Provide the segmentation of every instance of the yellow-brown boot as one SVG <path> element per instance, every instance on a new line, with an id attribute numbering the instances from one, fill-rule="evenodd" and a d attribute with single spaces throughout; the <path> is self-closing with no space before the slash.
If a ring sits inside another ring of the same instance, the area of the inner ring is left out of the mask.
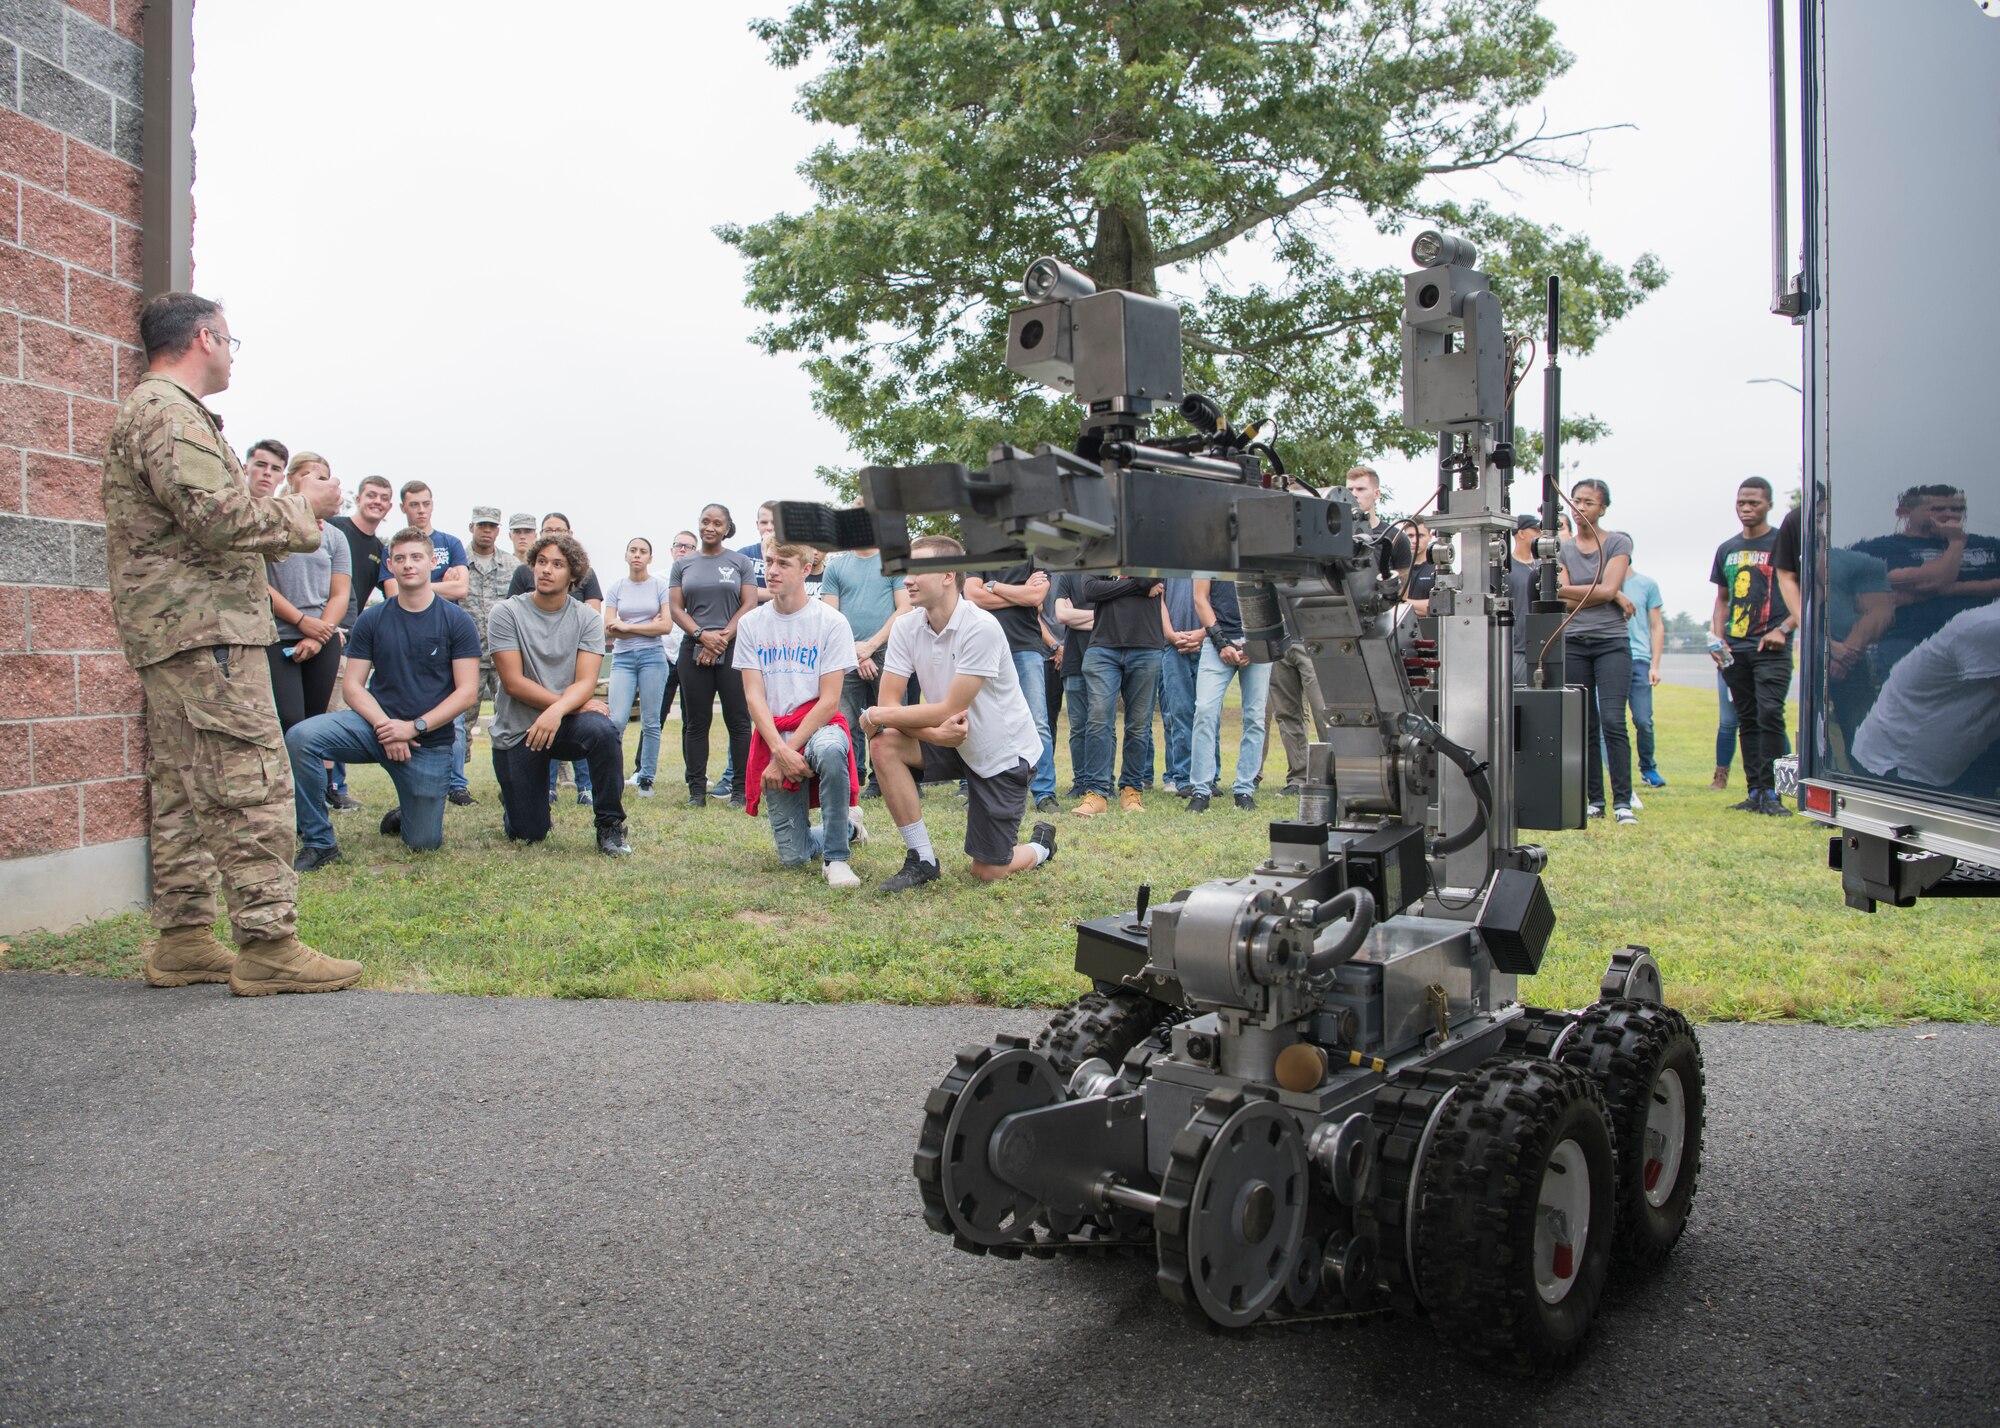
<path id="1" fill-rule="evenodd" d="M 219 983 L 228 981 L 236 961 L 235 954 L 215 936 L 209 925 L 164 928 L 148 956 L 143 971 L 146 982 L 153 987 L 179 987 L 197 983 Z"/>
<path id="2" fill-rule="evenodd" d="M 1143 811 L 1143 803 L 1141 793 L 1137 788 L 1125 787 L 1120 789 L 1119 798 L 1119 808 L 1125 812 L 1136 812 Z"/>
<path id="3" fill-rule="evenodd" d="M 1108 801 L 1100 794 L 1093 791 L 1085 794 L 1081 802 L 1071 810 L 1073 815 L 1086 818 L 1098 816 L 1106 812 L 1109 807 Z"/>
<path id="4" fill-rule="evenodd" d="M 360 962 L 323 956 L 291 935 L 276 939 L 253 941 L 239 944 L 235 966 L 228 978 L 231 991 L 240 996 L 257 996 L 281 993 L 338 991 L 353 986 L 364 972 Z"/>

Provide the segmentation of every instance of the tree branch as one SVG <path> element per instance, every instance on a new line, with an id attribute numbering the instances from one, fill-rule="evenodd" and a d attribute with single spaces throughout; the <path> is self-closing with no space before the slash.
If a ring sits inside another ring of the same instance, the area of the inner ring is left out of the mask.
<path id="1" fill-rule="evenodd" d="M 1201 236 L 1156 252 L 1155 261 L 1158 267 L 1168 267 L 1200 257 L 1267 222 L 1285 216 L 1331 191 L 1337 180 L 1336 172 L 1329 170 L 1311 183 L 1293 193 L 1268 204 L 1261 205 Z"/>

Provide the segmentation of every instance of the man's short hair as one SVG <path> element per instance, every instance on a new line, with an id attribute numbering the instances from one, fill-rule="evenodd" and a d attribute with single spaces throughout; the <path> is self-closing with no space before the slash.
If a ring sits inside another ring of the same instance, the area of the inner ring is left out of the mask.
<path id="1" fill-rule="evenodd" d="M 1740 481 L 1738 488 L 1739 492 L 1743 489 L 1755 489 L 1761 491 L 1767 500 L 1773 499 L 1773 488 L 1768 480 L 1760 476 L 1751 476 Z"/>
<path id="2" fill-rule="evenodd" d="M 363 478 L 357 488 L 357 493 L 372 486 L 378 486 L 385 490 L 393 490 L 392 484 L 387 478 L 380 475 L 370 475 Z"/>
<path id="3" fill-rule="evenodd" d="M 910 551 L 912 556 L 927 555 L 964 555 L 964 546 L 955 538 L 943 535 L 923 535 L 911 541 Z M 963 590 L 965 575 L 963 571 L 954 572 L 957 589 Z"/>
<path id="4" fill-rule="evenodd" d="M 316 465 L 324 468 L 331 476 L 331 465 L 323 455 L 310 451 L 302 451 L 290 457 L 287 472 L 288 476 L 296 474 L 307 466 Z"/>
<path id="5" fill-rule="evenodd" d="M 775 516 L 775 510 L 778 503 L 776 500 L 769 500 L 761 503 L 758 509 L 759 515 L 769 511 Z"/>
<path id="6" fill-rule="evenodd" d="M 399 500 L 407 500 L 412 494 L 423 493 L 431 493 L 431 488 L 421 480 L 412 480 L 405 483 L 402 487 L 399 494 Z"/>
<path id="7" fill-rule="evenodd" d="M 201 329 L 212 324 L 222 311 L 221 304 L 189 292 L 169 292 L 157 295 L 142 307 L 139 322 L 140 341 L 149 360 L 159 356 L 177 357 L 185 353 Z"/>
<path id="8" fill-rule="evenodd" d="M 766 559 L 781 558 L 798 564 L 804 568 L 810 568 L 815 552 L 812 547 L 799 544 L 775 544 L 767 555 Z"/>
<path id="9" fill-rule="evenodd" d="M 1373 467 L 1364 464 L 1355 466 L 1349 469 L 1344 478 L 1344 484 L 1350 484 L 1355 477 L 1364 476 L 1374 481 L 1379 488 L 1381 482 L 1379 474 Z"/>
<path id="10" fill-rule="evenodd" d="M 262 439 L 250 446 L 245 453 L 246 462 L 255 457 L 256 453 L 261 450 L 270 452 L 277 460 L 280 466 L 286 466 L 290 459 L 288 448 L 281 442 L 275 439 Z"/>
<path id="11" fill-rule="evenodd" d="M 1905 511 L 1912 510 L 1921 502 L 1933 499 L 1948 499 L 1965 495 L 1962 489 L 1948 484 L 1933 483 L 1911 486 L 1898 495 L 1897 509 Z"/>
<path id="12" fill-rule="evenodd" d="M 388 548 L 392 555 L 395 549 L 405 544 L 413 543 L 422 544 L 428 551 L 435 548 L 430 537 L 416 527 L 407 527 L 394 535 L 389 542 Z"/>
<path id="13" fill-rule="evenodd" d="M 563 533 L 552 533 L 540 536 L 529 549 L 526 562 L 532 567 L 546 548 L 555 547 L 562 556 L 569 568 L 569 589 L 575 592 L 589 576 L 589 559 L 582 546 L 570 535 Z"/>

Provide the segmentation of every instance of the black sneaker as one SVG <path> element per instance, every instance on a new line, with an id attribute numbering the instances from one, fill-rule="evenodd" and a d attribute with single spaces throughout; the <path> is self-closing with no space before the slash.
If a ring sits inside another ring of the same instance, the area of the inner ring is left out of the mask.
<path id="1" fill-rule="evenodd" d="M 744 812 L 747 808 L 746 799 L 742 796 L 733 796 L 729 799 L 728 807 L 731 812 Z"/>
<path id="2" fill-rule="evenodd" d="M 1057 830 L 1054 824 L 1047 822 L 1037 822 L 1033 827 L 1030 842 L 1046 849 L 1046 856 L 1043 862 L 1052 861 L 1056 854 L 1057 842 Z"/>
<path id="3" fill-rule="evenodd" d="M 626 836 L 625 825 L 621 823 L 599 830 L 597 841 L 600 853 L 610 856 L 622 857 L 631 855 L 632 849 Z"/>
<path id="4" fill-rule="evenodd" d="M 361 801 L 353 797 L 348 792 L 329 788 L 326 801 L 329 808 L 334 811 L 354 811 L 363 807 Z"/>
<path id="5" fill-rule="evenodd" d="M 1186 806 L 1186 811 L 1190 813 L 1205 813 L 1210 808 L 1210 795 L 1194 792 L 1190 796 Z"/>
<path id="6" fill-rule="evenodd" d="M 872 774 L 863 788 L 861 795 L 863 799 L 878 799 L 883 795 L 875 778 Z"/>
<path id="7" fill-rule="evenodd" d="M 402 817 L 400 807 L 389 810 L 380 821 L 379 830 L 384 836 L 400 836 L 402 824 Z"/>
<path id="8" fill-rule="evenodd" d="M 1756 791 L 1752 791 L 1745 799 L 1729 806 L 1731 811 L 1743 811 L 1755 813 L 1762 812 L 1762 795 Z"/>
<path id="9" fill-rule="evenodd" d="M 1042 812 L 1054 812 L 1059 811 L 1059 804 L 1055 796 L 1051 795 L 1042 798 L 1036 802 L 1035 811 Z"/>
<path id="10" fill-rule="evenodd" d="M 1239 793 L 1234 796 L 1234 806 L 1240 810 L 1253 811 L 1256 807 L 1256 801 L 1253 795 L 1245 793 Z"/>
<path id="11" fill-rule="evenodd" d="M 938 880 L 941 875 L 938 863 L 922 860 L 915 850 L 911 849 L 906 854 L 905 860 L 898 873 L 878 884 L 878 890 L 884 893 L 895 893 L 905 891 Z"/>
<path id="12" fill-rule="evenodd" d="M 685 803 L 686 808 L 699 809 L 706 807 L 707 795 L 703 789 L 691 787 Z"/>
<path id="13" fill-rule="evenodd" d="M 341 850 L 336 846 L 327 847 L 304 847 L 299 850 L 293 864 L 294 871 L 301 873 L 312 872 L 326 865 L 340 860 L 342 856 Z"/>
<path id="14" fill-rule="evenodd" d="M 1759 811 L 1767 815 L 1785 817 L 1794 816 L 1793 812 L 1774 791 L 1766 791 L 1763 795 L 1763 801 Z"/>
<path id="15" fill-rule="evenodd" d="M 448 791 L 447 802 L 454 806 L 469 806 L 476 805 L 479 801 L 466 789 Z"/>

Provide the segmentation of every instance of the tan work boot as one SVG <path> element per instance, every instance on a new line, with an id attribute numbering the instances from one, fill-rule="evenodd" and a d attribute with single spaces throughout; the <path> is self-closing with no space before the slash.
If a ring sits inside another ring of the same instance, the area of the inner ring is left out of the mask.
<path id="1" fill-rule="evenodd" d="M 1714 771 L 1710 786 L 1711 791 L 1724 791 L 1727 787 L 1730 770 L 1728 766 L 1717 766 Z"/>
<path id="2" fill-rule="evenodd" d="M 215 936 L 210 925 L 163 928 L 144 965 L 143 974 L 148 984 L 157 987 L 179 987 L 197 983 L 219 983 L 228 981 L 236 961 L 235 954 Z"/>
<path id="3" fill-rule="evenodd" d="M 1140 792 L 1137 788 L 1125 787 L 1120 790 L 1119 797 L 1119 804 L 1122 811 L 1129 812 L 1138 812 L 1143 810 L 1143 804 Z"/>
<path id="4" fill-rule="evenodd" d="M 248 942 L 239 946 L 235 965 L 228 978 L 231 991 L 240 996 L 256 996 L 280 993 L 337 991 L 353 986 L 360 978 L 364 969 L 359 962 L 324 956 L 291 936 L 273 940 Z"/>
<path id="5" fill-rule="evenodd" d="M 1108 811 L 1109 805 L 1107 800 L 1101 795 L 1093 791 L 1087 793 L 1079 804 L 1071 810 L 1075 816 L 1086 817 L 1095 817 Z"/>

